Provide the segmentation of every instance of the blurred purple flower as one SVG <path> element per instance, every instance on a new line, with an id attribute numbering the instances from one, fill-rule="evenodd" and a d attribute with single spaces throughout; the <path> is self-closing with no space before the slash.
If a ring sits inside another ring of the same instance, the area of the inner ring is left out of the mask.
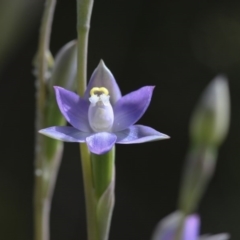
<path id="1" fill-rule="evenodd" d="M 199 236 L 200 228 L 200 219 L 198 215 L 197 214 L 193 214 L 187 216 L 184 221 L 184 226 L 181 240 L 228 240 L 230 237 L 228 233 L 224 233 L 213 235 L 206 234 L 206 235 Z M 152 240 L 175 240 L 179 225 L 182 219 L 183 217 L 184 219 L 184 214 L 179 211 L 178 211 L 169 215 L 160 221 L 158 225 L 155 230 Z"/>
<path id="2" fill-rule="evenodd" d="M 141 125 L 134 125 L 142 116 L 148 107 L 152 96 L 154 86 L 146 86 L 141 88 L 122 97 L 120 90 L 112 74 L 102 61 L 101 61 L 93 73 L 84 95 L 83 98 L 72 92 L 60 87 L 54 87 L 59 108 L 64 117 L 73 126 L 55 126 L 40 130 L 39 132 L 47 136 L 60 140 L 68 142 L 86 142 L 91 153 L 103 154 L 109 151 L 115 143 L 128 144 L 140 143 L 157 140 L 168 139 L 168 136 L 149 127 Z"/>

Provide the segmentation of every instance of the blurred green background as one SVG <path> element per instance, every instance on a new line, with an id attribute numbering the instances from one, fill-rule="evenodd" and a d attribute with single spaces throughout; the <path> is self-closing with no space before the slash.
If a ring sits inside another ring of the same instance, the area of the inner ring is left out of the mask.
<path id="1" fill-rule="evenodd" d="M 229 79 L 232 106 L 230 131 L 226 141 L 221 148 L 215 175 L 198 210 L 202 220 L 202 233 L 230 232 L 233 240 L 240 238 L 239 218 L 240 214 L 240 104 L 240 3 L 232 0 L 193 1 L 187 0 L 95 0 L 90 34 L 88 70 L 90 75 L 101 58 L 111 70 L 124 94 L 146 85 L 156 85 L 151 105 L 139 123 L 150 126 L 171 136 L 171 140 L 137 145 L 118 145 L 116 161 L 116 201 L 110 239 L 119 240 L 149 239 L 155 226 L 160 219 L 175 210 L 182 168 L 188 146 L 188 126 L 191 114 L 205 86 L 216 74 L 225 73 Z M 0 239 L 9 240 L 33 240 L 32 198 L 33 192 L 33 151 L 34 137 L 35 87 L 31 64 L 37 48 L 40 19 L 43 8 L 43 0 L 0 0 L 0 132 L 1 139 L 0 154 Z M 65 144 L 65 151 L 54 196 L 51 217 L 51 240 L 69 240 L 86 239 L 84 201 L 78 144 Z M 67 42 L 76 38 L 76 1 L 58 0 L 54 19 L 51 46 L 53 55 Z"/>

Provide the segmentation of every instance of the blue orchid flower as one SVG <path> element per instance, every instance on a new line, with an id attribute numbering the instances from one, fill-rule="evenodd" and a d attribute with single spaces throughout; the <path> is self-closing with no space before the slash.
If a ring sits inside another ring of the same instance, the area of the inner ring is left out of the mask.
<path id="1" fill-rule="evenodd" d="M 149 127 L 141 125 L 134 125 L 141 117 L 149 106 L 154 86 L 145 86 L 122 97 L 120 90 L 112 74 L 101 60 L 98 66 L 93 73 L 83 97 L 80 97 L 76 94 L 63 88 L 55 86 L 54 88 L 58 105 L 61 112 L 65 118 L 72 126 L 55 126 L 40 130 L 40 133 L 52 138 L 68 142 L 86 142 L 90 152 L 97 154 L 103 154 L 109 151 L 115 143 L 128 144 L 140 143 L 157 140 L 166 139 L 170 137 Z"/>

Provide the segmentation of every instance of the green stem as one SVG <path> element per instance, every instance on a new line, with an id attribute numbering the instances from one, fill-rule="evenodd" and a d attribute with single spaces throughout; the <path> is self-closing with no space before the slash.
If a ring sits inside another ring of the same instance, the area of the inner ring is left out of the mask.
<path id="1" fill-rule="evenodd" d="M 88 39 L 90 26 L 90 22 L 93 5 L 94 0 L 77 0 L 77 17 L 78 17 L 77 21 L 78 43 L 78 91 L 81 96 L 83 95 L 86 89 L 87 81 L 87 61 L 88 43 Z"/>
<path id="2" fill-rule="evenodd" d="M 178 205 L 179 209 L 186 215 L 190 214 L 196 210 L 208 184 L 213 174 L 216 162 L 217 156 L 217 149 L 213 146 L 199 145 L 195 146 L 194 144 L 189 151 L 181 185 L 180 190 Z"/>
<path id="3" fill-rule="evenodd" d="M 114 194 L 115 180 L 115 145 L 109 152 L 101 155 L 98 155 L 91 153 L 92 173 L 93 176 L 94 194 L 96 201 L 96 209 L 97 231 L 97 235 L 99 240 L 107 240 L 109 236 L 111 221 L 114 206 L 115 198 Z"/>
<path id="4" fill-rule="evenodd" d="M 56 4 L 56 0 L 46 0 L 45 7 L 42 20 L 40 31 L 39 39 L 39 43 L 37 55 L 38 67 L 38 96 L 37 100 L 38 108 L 41 112 L 40 119 L 42 124 L 45 121 L 41 120 L 44 118 L 45 102 L 45 97 L 46 93 L 45 88 L 46 80 L 45 75 L 46 77 L 47 68 L 46 55 L 49 49 L 50 36 L 53 17 Z"/>
<path id="5" fill-rule="evenodd" d="M 87 146 L 86 144 L 80 144 L 81 161 L 82 165 L 83 180 L 84 186 L 85 200 L 86 210 L 87 226 L 87 230 L 88 240 L 98 240 L 97 229 L 96 208 L 96 199 L 94 193 L 93 182 L 92 169 L 92 165 L 90 159 L 90 157 Z"/>
<path id="6" fill-rule="evenodd" d="M 190 149 L 187 158 L 186 165 L 184 170 L 182 182 L 181 184 L 178 205 L 179 209 L 184 215 L 179 224 L 176 236 L 174 240 L 181 240 L 184 228 L 185 218 L 190 214 L 195 212 L 210 180 L 213 174 L 216 162 L 217 156 L 217 150 L 215 146 L 207 145 L 194 144 Z"/>
<path id="7" fill-rule="evenodd" d="M 78 70 L 77 74 L 78 84 L 78 91 L 81 96 L 83 95 L 86 89 L 87 81 L 87 60 L 88 42 L 88 38 L 90 26 L 90 22 L 93 4 L 94 0 L 77 0 L 77 21 L 78 43 Z M 85 195 L 86 213 L 87 221 L 87 228 L 88 240 L 97 240 L 97 235 L 96 216 L 95 211 L 96 213 L 96 204 L 93 192 L 93 186 L 92 169 L 91 165 L 90 156 L 87 146 L 83 143 L 84 144 L 80 144 L 80 149 L 82 166 L 84 187 Z"/>
<path id="8" fill-rule="evenodd" d="M 46 165 L 44 141 L 44 137 L 37 133 L 36 133 L 35 154 L 35 178 L 34 201 L 34 221 L 35 219 L 34 228 L 34 240 L 49 240 L 49 219 L 50 205 L 53 188 L 55 181 L 53 177 L 51 184 L 49 181 L 49 174 L 46 174 Z M 40 129 L 44 127 L 45 118 L 44 115 L 45 111 L 46 95 L 46 91 L 45 87 L 46 79 L 45 79 L 47 68 L 46 58 L 46 54 L 49 48 L 50 35 L 53 16 L 56 3 L 56 0 L 46 0 L 45 7 L 42 20 L 39 39 L 39 43 L 37 55 L 37 66 L 38 70 L 37 89 L 36 128 L 36 132 Z M 51 190 L 45 192 L 45 186 L 52 186 Z M 56 157 L 60 155 L 57 154 Z M 47 195 L 44 194 L 47 192 Z"/>
<path id="9" fill-rule="evenodd" d="M 51 203 L 54 190 L 58 171 L 60 165 L 63 149 L 63 143 L 59 142 L 54 155 L 51 159 L 47 159 L 46 155 L 42 155 L 42 159 L 41 168 L 36 168 L 35 173 L 35 214 L 34 212 L 35 218 L 35 240 L 49 240 L 50 238 L 49 233 L 50 217 Z"/>
<path id="10" fill-rule="evenodd" d="M 91 153 L 92 170 L 93 174 L 93 182 L 95 191 L 95 195 L 98 201 L 109 185 L 113 179 L 115 166 L 115 147 L 113 147 L 110 151 L 104 154 L 100 155 L 98 155 Z"/>

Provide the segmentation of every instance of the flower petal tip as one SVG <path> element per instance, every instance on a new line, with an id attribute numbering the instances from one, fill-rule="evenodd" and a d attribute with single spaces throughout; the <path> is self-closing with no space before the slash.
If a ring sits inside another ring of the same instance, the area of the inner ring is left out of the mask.
<path id="1" fill-rule="evenodd" d="M 48 128 L 42 129 L 37 132 L 41 134 L 42 134 L 47 136 L 48 130 L 49 129 L 54 127 L 50 127 Z"/>
<path id="2" fill-rule="evenodd" d="M 148 91 L 153 91 L 154 90 L 156 86 L 152 85 L 143 87 L 144 88 L 150 90 Z"/>
<path id="3" fill-rule="evenodd" d="M 59 91 L 64 90 L 65 90 L 65 89 L 59 86 L 53 86 L 56 96 L 58 93 L 59 95 Z"/>
<path id="4" fill-rule="evenodd" d="M 147 95 L 149 95 L 150 99 L 152 98 L 152 95 L 155 88 L 155 86 L 146 86 L 141 88 L 144 92 L 143 93 Z"/>
<path id="5" fill-rule="evenodd" d="M 99 63 L 99 66 L 106 67 L 105 63 L 104 62 L 102 58 Z"/>
<path id="6" fill-rule="evenodd" d="M 57 86 L 54 86 L 52 87 L 56 90 L 62 87 Z"/>
<path id="7" fill-rule="evenodd" d="M 101 59 L 96 69 L 102 69 L 106 71 L 109 71 L 111 73 L 109 69 L 107 67 L 103 60 Z"/>
<path id="8" fill-rule="evenodd" d="M 42 129 L 37 132 L 42 134 L 44 131 L 44 129 Z"/>
<path id="9" fill-rule="evenodd" d="M 167 135 L 159 132 L 159 134 L 157 135 L 155 135 L 155 138 L 153 134 L 152 138 L 153 136 L 153 141 L 165 140 L 170 139 L 170 136 Z"/>
<path id="10" fill-rule="evenodd" d="M 165 134 L 162 134 L 161 132 L 161 138 L 164 139 L 170 139 L 171 137 Z"/>
<path id="11" fill-rule="evenodd" d="M 154 91 L 156 86 L 149 86 L 151 93 L 153 93 L 153 91 Z"/>

